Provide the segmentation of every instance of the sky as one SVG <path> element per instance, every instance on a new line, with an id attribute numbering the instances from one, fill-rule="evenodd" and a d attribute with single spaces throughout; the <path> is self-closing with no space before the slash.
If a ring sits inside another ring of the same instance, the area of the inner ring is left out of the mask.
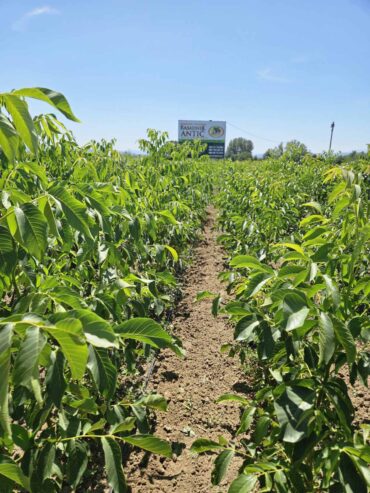
<path id="1" fill-rule="evenodd" d="M 177 120 L 182 119 L 227 120 L 227 139 L 241 136 L 253 140 L 256 154 L 282 142 L 297 139 L 303 142 L 315 153 L 328 149 L 330 125 L 335 120 L 333 150 L 338 151 L 364 150 L 370 141 L 370 0 L 129 0 L 0 0 L 0 92 L 35 86 L 47 87 L 64 93 L 82 123 L 67 122 L 80 143 L 91 140 L 116 138 L 119 150 L 138 149 L 138 139 L 145 137 L 147 127 L 168 131 L 172 139 L 177 139 Z M 48 106 L 40 103 L 30 105 L 32 113 L 49 112 Z"/>

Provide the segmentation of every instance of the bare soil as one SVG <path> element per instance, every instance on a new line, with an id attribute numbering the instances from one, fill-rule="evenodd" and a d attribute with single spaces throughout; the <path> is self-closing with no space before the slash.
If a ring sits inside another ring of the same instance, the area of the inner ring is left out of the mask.
<path id="1" fill-rule="evenodd" d="M 174 455 L 173 459 L 165 459 L 138 452 L 131 454 L 125 470 L 129 484 L 132 488 L 133 493 L 153 492 L 158 493 L 195 493 L 224 492 L 229 479 L 236 477 L 238 465 L 234 464 L 225 480 L 220 487 L 211 487 L 211 473 L 215 456 L 194 456 L 189 449 L 194 440 L 201 437 L 217 440 L 219 435 L 230 438 L 230 431 L 236 427 L 239 421 L 239 411 L 237 406 L 223 405 L 214 402 L 223 393 L 243 391 L 242 379 L 238 358 L 232 359 L 220 352 L 221 345 L 232 341 L 232 329 L 227 323 L 227 317 L 214 318 L 211 313 L 211 299 L 195 302 L 196 294 L 201 291 L 209 291 L 220 294 L 225 298 L 224 288 L 218 278 L 219 272 L 223 270 L 224 253 L 216 241 L 218 232 L 214 230 L 215 210 L 210 207 L 203 239 L 195 249 L 193 263 L 187 272 L 184 281 L 184 296 L 178 307 L 173 324 L 173 333 L 182 340 L 187 356 L 182 360 L 169 351 L 164 351 L 157 362 L 149 389 L 165 396 L 170 402 L 166 413 L 157 413 L 157 420 L 154 432 L 158 436 L 178 443 L 178 456 Z"/>

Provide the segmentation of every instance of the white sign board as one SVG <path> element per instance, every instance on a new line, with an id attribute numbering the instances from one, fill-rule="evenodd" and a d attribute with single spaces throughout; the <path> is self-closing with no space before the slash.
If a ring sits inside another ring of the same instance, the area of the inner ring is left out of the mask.
<path id="1" fill-rule="evenodd" d="M 214 158 L 224 158 L 225 151 L 226 121 L 217 121 L 179 120 L 178 125 L 178 138 L 179 142 L 198 139 L 207 144 L 207 154 Z"/>

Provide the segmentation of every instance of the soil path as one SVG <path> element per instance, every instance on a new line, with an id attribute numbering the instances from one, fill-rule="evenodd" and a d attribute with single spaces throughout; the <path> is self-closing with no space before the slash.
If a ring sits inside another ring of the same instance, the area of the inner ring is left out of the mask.
<path id="1" fill-rule="evenodd" d="M 229 431 L 237 425 L 239 418 L 237 407 L 220 405 L 214 402 L 221 394 L 237 390 L 240 376 L 240 368 L 237 360 L 220 353 L 220 345 L 232 341 L 232 329 L 227 324 L 226 317 L 213 317 L 211 313 L 211 299 L 193 303 L 198 291 L 208 291 L 225 294 L 223 286 L 218 279 L 218 274 L 223 268 L 223 250 L 216 242 L 217 233 L 214 229 L 216 211 L 210 207 L 203 239 L 195 249 L 193 262 L 184 279 L 184 296 L 177 309 L 176 317 L 173 323 L 174 333 L 182 340 L 187 356 L 181 360 L 171 352 L 164 351 L 156 363 L 154 375 L 149 385 L 149 389 L 164 395 L 170 402 L 166 413 L 157 412 L 156 435 L 174 442 L 180 442 L 186 446 L 181 455 L 171 460 L 151 456 L 147 458 L 143 453 L 130 458 L 126 470 L 133 493 L 153 492 L 158 493 L 215 493 L 227 491 L 225 486 L 211 487 L 211 474 L 214 456 L 194 456 L 188 451 L 195 438 L 203 437 L 217 440 L 219 435 L 230 437 Z M 229 477 L 235 477 L 237 465 L 233 466 Z"/>

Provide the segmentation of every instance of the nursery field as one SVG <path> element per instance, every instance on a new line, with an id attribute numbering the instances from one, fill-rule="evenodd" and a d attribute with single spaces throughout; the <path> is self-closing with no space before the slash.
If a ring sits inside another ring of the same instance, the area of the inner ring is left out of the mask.
<path id="1" fill-rule="evenodd" d="M 81 146 L 53 113 L 31 117 L 26 98 L 40 99 L 71 120 L 77 120 L 63 94 L 34 87 L 0 95 L 0 492 L 177 492 L 366 492 L 370 486 L 369 408 L 370 340 L 369 304 L 370 294 L 370 157 L 338 167 L 331 156 L 289 156 L 249 162 L 211 162 L 199 145 L 170 143 L 166 134 L 151 129 L 139 145 L 146 155 L 135 157 L 121 155 L 110 141 L 94 142 Z"/>

